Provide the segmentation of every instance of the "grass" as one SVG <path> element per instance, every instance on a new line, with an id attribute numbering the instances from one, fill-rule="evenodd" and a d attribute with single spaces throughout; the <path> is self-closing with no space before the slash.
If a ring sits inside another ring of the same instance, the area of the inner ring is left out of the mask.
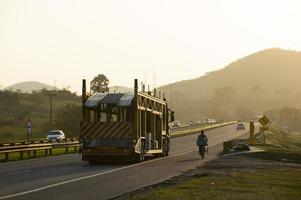
<path id="1" fill-rule="evenodd" d="M 68 154 L 65 152 L 65 148 L 54 148 L 56 149 L 52 149 L 52 155 L 45 155 L 45 150 L 38 150 L 37 149 L 35 157 L 32 151 L 30 155 L 28 155 L 26 151 L 25 153 L 24 151 L 23 155 L 23 160 L 28 159 L 38 158 L 51 156 L 55 156 L 59 155 Z M 13 153 L 9 153 L 9 161 L 16 161 L 21 160 L 19 152 L 15 152 Z M 0 154 L 0 162 L 6 162 L 5 160 L 5 156 L 4 154 Z M 75 151 L 74 148 L 69 148 L 68 153 L 76 153 L 79 151 Z"/>
<path id="2" fill-rule="evenodd" d="M 289 149 L 285 149 L 268 145 L 264 145 L 266 146 L 257 146 L 265 150 L 264 152 L 260 152 L 249 154 L 248 155 L 248 156 L 255 157 L 267 160 L 282 161 L 301 164 L 301 151 Z"/>
<path id="3" fill-rule="evenodd" d="M 0 129 L 0 143 L 1 143 L 22 142 L 27 140 L 27 131 L 25 127 L 11 126 L 1 126 Z M 29 138 L 32 140 L 40 140 L 46 139 L 46 133 L 43 134 L 41 129 L 37 128 L 35 128 L 32 133 L 31 137 Z"/>
<path id="4" fill-rule="evenodd" d="M 296 169 L 288 171 L 275 169 L 273 170 L 239 171 L 229 173 L 222 175 L 212 174 L 208 174 L 199 178 L 193 178 L 185 182 L 170 188 L 161 189 L 147 193 L 137 195 L 129 199 L 135 200 L 202 200 L 206 200 L 210 199 L 219 200 L 274 200 L 279 199 L 285 200 L 294 199 L 299 199 L 301 192 L 301 169 Z"/>
<path id="5" fill-rule="evenodd" d="M 286 131 L 279 126 L 275 124 L 270 125 L 270 130 L 265 132 L 266 142 L 266 144 L 261 144 L 255 145 L 258 147 L 265 150 L 264 152 L 254 153 L 255 154 L 250 154 L 250 156 L 257 157 L 268 160 L 284 161 L 288 162 L 297 163 L 301 164 L 301 133 L 297 133 L 295 132 L 291 133 Z"/>

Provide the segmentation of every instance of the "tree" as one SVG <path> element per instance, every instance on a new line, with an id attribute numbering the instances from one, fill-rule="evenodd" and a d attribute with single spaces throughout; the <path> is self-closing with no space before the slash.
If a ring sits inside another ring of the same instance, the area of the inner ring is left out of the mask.
<path id="1" fill-rule="evenodd" d="M 67 105 L 60 109 L 57 114 L 56 118 L 55 123 L 56 128 L 61 129 L 65 132 L 67 137 L 78 137 L 79 135 L 80 130 L 79 127 L 81 119 L 81 106 L 77 106 L 73 104 L 67 104 Z"/>
<path id="2" fill-rule="evenodd" d="M 282 108 L 279 110 L 270 110 L 264 113 L 271 119 L 280 125 L 284 127 L 289 130 L 300 131 L 301 129 L 300 120 L 301 122 L 301 112 L 299 109 L 292 107 L 284 107 L 286 108 Z"/>
<path id="3" fill-rule="evenodd" d="M 109 86 L 108 88 L 109 82 L 109 81 L 107 77 L 103 74 L 98 74 L 98 76 L 94 77 L 94 78 L 90 83 L 90 90 L 94 92 L 92 93 L 100 92 L 104 93 L 109 91 Z"/>
<path id="4" fill-rule="evenodd" d="M 264 92 L 261 86 L 257 85 L 254 85 L 251 90 L 254 95 L 258 96 L 264 94 Z"/>
<path id="5" fill-rule="evenodd" d="M 212 102 L 213 102 L 220 106 L 221 105 L 227 104 L 229 105 L 230 103 L 235 101 L 235 96 L 237 92 L 237 91 L 234 87 L 230 86 L 223 86 L 225 87 L 217 88 L 215 91 L 215 95 Z"/>
<path id="6" fill-rule="evenodd" d="M 231 86 L 225 86 L 220 88 L 219 88 L 215 90 L 215 98 L 218 99 L 226 99 L 231 98 L 237 93 L 237 89 L 236 89 Z"/>
<path id="7" fill-rule="evenodd" d="M 249 108 L 246 106 L 238 106 L 240 105 L 236 106 L 235 111 L 234 111 L 236 116 L 238 119 L 247 120 L 253 117 L 254 115 L 254 114 L 253 110 Z"/>
<path id="8" fill-rule="evenodd" d="M 280 110 L 280 114 L 279 119 L 280 123 L 286 126 L 288 126 L 288 128 L 295 130 L 300 130 L 301 128 L 300 124 L 301 118 L 301 111 L 296 108 L 283 108 Z"/>

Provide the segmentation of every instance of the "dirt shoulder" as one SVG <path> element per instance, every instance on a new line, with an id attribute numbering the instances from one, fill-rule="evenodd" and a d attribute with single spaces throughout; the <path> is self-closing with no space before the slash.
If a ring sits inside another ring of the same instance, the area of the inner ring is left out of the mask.
<path id="1" fill-rule="evenodd" d="M 153 199 L 215 199 L 220 200 L 235 199 L 239 200 L 250 199 L 262 200 L 273 199 L 279 199 L 283 200 L 288 199 L 298 199 L 301 195 L 301 164 L 277 161 L 266 160 L 261 157 L 244 154 L 246 155 L 227 156 L 221 157 L 215 160 L 207 162 L 202 166 L 159 184 L 144 188 L 134 192 L 115 198 L 119 200 L 136 199 L 146 200 Z"/>

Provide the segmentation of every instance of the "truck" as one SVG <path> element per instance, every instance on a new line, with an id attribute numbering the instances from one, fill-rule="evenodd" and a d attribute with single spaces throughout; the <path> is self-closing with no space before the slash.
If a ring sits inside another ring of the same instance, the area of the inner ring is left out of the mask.
<path id="1" fill-rule="evenodd" d="M 83 80 L 82 95 L 82 120 L 80 126 L 80 136 L 82 160 L 87 161 L 91 164 L 106 161 L 112 161 L 127 160 L 139 162 L 143 162 L 146 155 L 152 155 L 156 157 L 164 156 L 168 156 L 170 149 L 170 137 L 169 122 L 174 120 L 174 112 L 169 109 L 167 103 L 166 99 L 160 92 L 158 98 L 155 88 L 153 93 L 148 91 L 146 93 L 144 84 L 142 91 L 138 91 L 138 79 L 134 80 L 134 93 L 106 93 L 96 92 L 93 94 L 87 94 L 86 89 L 86 80 Z"/>

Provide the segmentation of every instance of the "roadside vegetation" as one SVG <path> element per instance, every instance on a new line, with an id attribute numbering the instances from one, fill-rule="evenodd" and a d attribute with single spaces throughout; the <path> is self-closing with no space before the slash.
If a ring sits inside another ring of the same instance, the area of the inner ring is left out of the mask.
<path id="1" fill-rule="evenodd" d="M 250 154 L 250 156 L 254 156 L 259 158 L 271 160 L 282 161 L 288 162 L 297 163 L 301 164 L 301 133 L 297 132 L 289 132 L 284 129 L 278 125 L 273 122 L 270 126 L 268 131 L 265 131 L 264 135 L 267 143 L 263 144 L 263 135 L 257 135 L 257 146 L 266 151 Z"/>
<path id="2" fill-rule="evenodd" d="M 0 143 L 23 141 L 27 140 L 27 132 L 26 128 L 27 120 L 31 119 L 33 126 L 32 133 L 30 138 L 35 140 L 40 139 L 46 139 L 47 132 L 50 130 L 50 121 L 49 117 L 50 113 L 50 101 L 49 94 L 53 95 L 53 129 L 63 129 L 67 137 L 77 137 L 79 133 L 80 110 L 80 97 L 75 94 L 67 90 L 50 91 L 45 89 L 38 91 L 34 91 L 31 93 L 26 93 L 7 91 L 0 91 Z M 78 127 L 73 125 L 78 123 Z"/>
<path id="3" fill-rule="evenodd" d="M 143 193 L 130 197 L 124 199 L 143 200 L 209 200 L 207 199 L 216 200 L 271 200 L 275 199 L 288 200 L 294 200 L 299 198 L 301 194 L 301 169 L 293 169 L 289 171 L 281 169 L 266 170 L 262 169 L 262 170 L 249 171 L 239 170 L 232 172 L 227 172 L 222 175 L 218 174 L 203 174 L 197 175 L 184 182 L 183 183 L 162 189 L 155 190 L 151 192 Z"/>
<path id="4" fill-rule="evenodd" d="M 76 94 L 71 92 L 65 88 L 61 90 L 48 90 L 45 88 L 38 91 L 33 91 L 30 93 L 24 93 L 19 90 L 15 91 L 9 90 L 0 91 L 0 144 L 3 143 L 22 142 L 27 140 L 27 132 L 26 125 L 29 118 L 32 122 L 32 133 L 30 136 L 30 140 L 42 140 L 46 139 L 47 133 L 51 130 L 59 129 L 62 130 L 67 138 L 79 136 L 81 116 L 81 97 Z M 90 89 L 94 92 L 109 92 L 109 79 L 103 74 L 99 74 L 90 82 L 91 86 Z M 50 99 L 52 99 L 52 123 L 50 123 Z M 120 91 L 124 88 L 112 87 L 113 91 Z"/>

